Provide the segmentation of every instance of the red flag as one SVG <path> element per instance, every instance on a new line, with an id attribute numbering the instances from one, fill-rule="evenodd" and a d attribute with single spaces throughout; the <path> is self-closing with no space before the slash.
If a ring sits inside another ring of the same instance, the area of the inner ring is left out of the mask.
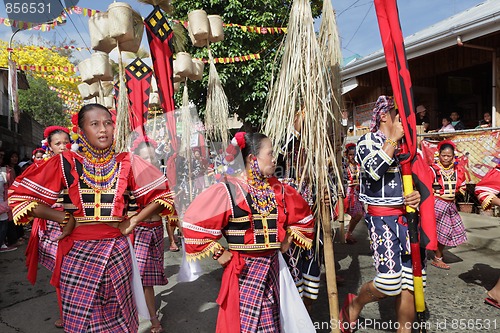
<path id="1" fill-rule="evenodd" d="M 128 96 L 131 106 L 132 111 L 130 119 L 131 124 L 131 128 L 139 132 L 143 136 L 145 137 L 144 126 L 147 120 L 149 103 L 149 97 L 151 85 L 152 70 L 139 58 L 137 58 L 129 64 L 125 69 L 126 83 Z"/>
<path id="2" fill-rule="evenodd" d="M 145 24 L 151 53 L 154 71 L 163 110 L 166 112 L 167 127 L 170 133 L 170 137 L 174 151 L 178 150 L 175 119 L 174 114 L 175 106 L 173 97 L 174 93 L 173 80 L 173 48 L 172 44 L 173 32 L 159 6 L 154 6 L 153 10 L 145 20 Z"/>
<path id="3" fill-rule="evenodd" d="M 437 241 L 432 181 L 428 172 L 429 168 L 423 161 L 422 157 L 416 153 L 417 149 L 416 132 L 416 119 L 411 80 L 399 18 L 396 0 L 374 0 L 375 7 L 389 75 L 396 104 L 398 108 L 405 134 L 405 145 L 404 150 L 407 155 L 402 164 L 411 163 L 411 171 L 415 185 L 421 196 L 420 213 L 420 241 L 429 250 L 437 250 Z"/>

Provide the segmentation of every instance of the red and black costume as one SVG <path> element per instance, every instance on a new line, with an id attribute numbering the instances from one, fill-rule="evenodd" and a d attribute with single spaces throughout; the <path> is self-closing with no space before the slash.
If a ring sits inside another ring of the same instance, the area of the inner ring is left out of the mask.
<path id="1" fill-rule="evenodd" d="M 500 192 L 500 164 L 497 164 L 497 166 L 488 172 L 476 185 L 475 190 L 475 194 L 479 200 L 483 209 L 487 209 L 491 208 L 491 202 Z"/>
<path id="2" fill-rule="evenodd" d="M 132 262 L 129 244 L 126 237 L 122 235 L 119 229 L 106 224 L 120 222 L 125 219 L 127 211 L 127 200 L 129 191 L 142 206 L 155 201 L 166 208 L 160 213 L 165 215 L 173 213 L 173 199 L 165 178 L 157 168 L 141 159 L 128 153 L 121 153 L 114 156 L 116 172 L 106 188 L 99 189 L 89 184 L 84 174 L 86 170 L 83 163 L 89 163 L 85 158 L 71 151 L 66 151 L 18 178 L 9 191 L 9 203 L 13 210 L 14 220 L 17 224 L 28 223 L 31 218 L 30 213 L 39 203 L 51 207 L 56 202 L 62 190 L 67 189 L 69 198 L 75 209 L 73 214 L 75 219 L 79 224 L 70 235 L 59 241 L 55 272 L 51 282 L 61 288 L 64 328 L 66 332 L 101 331 L 120 331 L 135 332 L 138 328 L 137 308 L 132 295 Z"/>
<path id="3" fill-rule="evenodd" d="M 463 167 L 459 164 L 456 165 L 452 164 L 446 168 L 439 162 L 434 164 L 430 167 L 434 177 L 433 187 L 435 199 L 435 209 L 438 243 L 448 246 L 457 246 L 467 241 L 465 227 L 456 207 L 455 198 L 457 192 L 464 194 L 466 186 L 465 179 L 465 173 Z"/>
<path id="4" fill-rule="evenodd" d="M 280 183 L 275 177 L 267 179 L 274 192 L 276 205 L 267 216 L 260 215 L 252 205 L 252 199 L 248 191 L 248 185 L 245 181 L 231 177 L 226 182 L 214 185 L 200 194 L 188 208 L 184 217 L 183 229 L 188 259 L 198 259 L 217 251 L 223 247 L 217 241 L 223 236 L 227 239 L 228 245 L 233 257 L 224 272 L 221 288 L 217 301 L 220 307 L 217 323 L 217 332 L 234 333 L 258 331 L 259 326 L 273 327 L 280 332 L 278 252 L 282 242 L 287 234 L 291 234 L 296 245 L 305 248 L 311 248 L 314 234 L 314 219 L 307 203 L 294 188 Z"/>

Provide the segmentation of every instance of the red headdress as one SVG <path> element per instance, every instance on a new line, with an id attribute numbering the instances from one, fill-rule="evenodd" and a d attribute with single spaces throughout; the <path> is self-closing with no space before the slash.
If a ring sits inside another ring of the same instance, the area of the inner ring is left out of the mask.
<path id="1" fill-rule="evenodd" d="M 245 136 L 246 132 L 237 132 L 234 137 L 231 141 L 231 145 L 229 145 L 226 149 L 226 155 L 225 159 L 228 163 L 233 162 L 238 152 L 238 147 L 240 151 L 241 150 L 245 148 L 246 146 Z"/>
<path id="2" fill-rule="evenodd" d="M 354 143 L 349 143 L 345 145 L 345 154 L 347 154 L 347 153 L 351 148 L 355 148 L 356 146 L 356 144 Z"/>
<path id="3" fill-rule="evenodd" d="M 69 132 L 68 128 L 67 128 L 60 126 L 48 126 L 44 131 L 44 138 L 48 138 L 48 137 L 52 132 L 57 131 L 62 131 L 68 134 L 69 136 Z"/>
<path id="4" fill-rule="evenodd" d="M 158 146 L 157 142 L 147 136 L 138 136 L 134 141 L 132 145 L 131 150 L 133 152 L 138 148 L 141 143 L 145 143 L 149 144 L 154 147 L 155 150 Z"/>
<path id="5" fill-rule="evenodd" d="M 456 147 L 455 143 L 450 140 L 444 140 L 440 142 L 439 143 L 437 146 L 437 150 L 440 151 L 442 146 L 446 144 L 448 144 L 452 146 L 454 151 L 455 149 L 456 151 Z"/>

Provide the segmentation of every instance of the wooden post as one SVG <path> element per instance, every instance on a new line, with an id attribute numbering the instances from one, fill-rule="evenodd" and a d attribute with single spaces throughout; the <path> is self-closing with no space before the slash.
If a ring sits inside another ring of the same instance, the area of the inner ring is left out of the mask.
<path id="1" fill-rule="evenodd" d="M 339 321 L 339 315 L 338 292 L 336 281 L 335 262 L 333 243 L 334 234 L 332 232 L 331 220 L 326 221 L 321 221 L 323 230 L 324 254 L 326 277 L 327 292 L 330 312 L 331 332 L 336 333 L 340 332 L 338 325 Z M 326 207 L 324 205 L 322 209 L 329 209 L 332 207 Z"/>

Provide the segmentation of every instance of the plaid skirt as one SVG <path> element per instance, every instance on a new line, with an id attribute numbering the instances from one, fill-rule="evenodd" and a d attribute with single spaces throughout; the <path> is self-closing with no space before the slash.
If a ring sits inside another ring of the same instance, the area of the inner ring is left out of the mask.
<path id="1" fill-rule="evenodd" d="M 131 285 L 132 273 L 132 264 L 129 245 L 126 237 L 114 238 L 88 241 L 80 240 L 75 241 L 71 250 L 64 258 L 62 262 L 60 284 L 63 308 L 64 332 L 138 332 L 138 316 Z"/>
<path id="2" fill-rule="evenodd" d="M 38 249 L 39 259 L 39 263 L 51 271 L 54 270 L 58 241 L 54 240 L 61 235 L 61 227 L 57 222 L 46 220 L 46 225 L 45 230 L 38 229 L 39 245 Z"/>
<path id="3" fill-rule="evenodd" d="M 163 240 L 164 238 L 163 225 L 150 228 L 150 227 L 137 226 L 134 230 L 134 249 L 143 286 L 167 285 L 168 281 L 164 269 L 164 259 L 163 250 L 164 244 Z"/>
<path id="4" fill-rule="evenodd" d="M 435 210 L 437 230 L 437 238 L 439 243 L 448 246 L 457 246 L 463 243 L 467 242 L 466 230 L 463 222 L 453 201 L 446 201 L 436 197 L 435 200 Z"/>
<path id="5" fill-rule="evenodd" d="M 245 257 L 245 266 L 239 277 L 240 307 L 240 317 L 241 333 L 269 332 L 270 333 L 281 332 L 279 298 L 279 265 L 277 252 L 268 256 L 258 257 Z"/>
<path id="6" fill-rule="evenodd" d="M 347 193 L 346 198 L 347 204 L 344 211 L 352 217 L 355 216 L 359 214 L 364 214 L 364 208 L 362 203 L 359 199 L 359 192 L 353 187 L 348 187 L 347 189 Z"/>

